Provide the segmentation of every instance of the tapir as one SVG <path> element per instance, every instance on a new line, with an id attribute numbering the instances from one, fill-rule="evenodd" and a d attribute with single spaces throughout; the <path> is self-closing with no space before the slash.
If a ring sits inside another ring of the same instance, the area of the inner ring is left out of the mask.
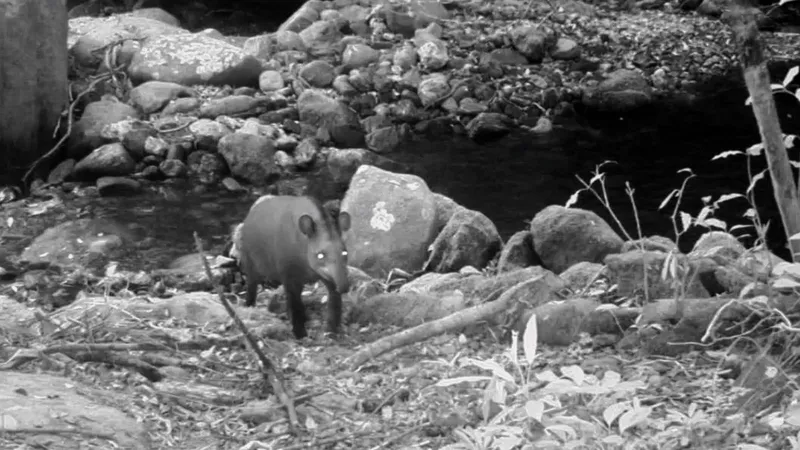
<path id="1" fill-rule="evenodd" d="M 306 336 L 306 315 L 301 293 L 305 284 L 321 281 L 328 290 L 327 331 L 338 334 L 342 313 L 341 294 L 347 292 L 350 286 L 347 267 L 348 253 L 341 235 L 350 228 L 350 214 L 341 211 L 336 219 L 317 199 L 305 196 L 264 196 L 254 203 L 243 223 L 240 236 L 239 263 L 246 280 L 246 306 L 254 307 L 259 284 L 283 285 L 294 336 L 299 339 Z"/>

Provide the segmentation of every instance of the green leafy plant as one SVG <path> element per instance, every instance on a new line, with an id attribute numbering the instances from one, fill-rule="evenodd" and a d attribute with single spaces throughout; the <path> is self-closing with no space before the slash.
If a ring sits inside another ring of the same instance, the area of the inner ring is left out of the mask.
<path id="1" fill-rule="evenodd" d="M 528 448 L 585 448 L 588 444 L 595 448 L 617 448 L 640 440 L 636 430 L 649 425 L 655 405 L 645 405 L 634 395 L 646 387 L 642 381 L 623 381 L 620 374 L 611 370 L 606 371 L 601 378 L 585 373 L 577 364 L 560 367 L 560 375 L 549 369 L 538 371 L 533 367 L 537 357 L 538 339 L 537 316 L 531 315 L 522 338 L 524 359 L 520 359 L 518 334 L 514 332 L 509 350 L 497 360 L 481 360 L 465 357 L 459 362 L 462 368 L 475 368 L 487 374 L 443 379 L 434 385 L 443 388 L 465 384 L 483 384 L 481 407 L 483 422 L 475 428 L 460 428 L 453 432 L 457 442 L 441 449 L 446 450 L 475 450 Z M 569 415 L 566 411 L 581 411 Z"/>

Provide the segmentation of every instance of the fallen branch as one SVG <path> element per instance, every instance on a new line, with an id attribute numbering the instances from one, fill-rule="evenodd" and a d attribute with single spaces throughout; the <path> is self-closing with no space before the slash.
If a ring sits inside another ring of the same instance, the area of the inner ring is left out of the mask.
<path id="1" fill-rule="evenodd" d="M 378 404 L 372 412 L 380 416 L 382 408 L 388 404 L 396 397 L 402 392 L 407 391 L 407 387 L 403 386 L 393 391 L 390 395 L 386 396 L 380 404 Z"/>
<path id="2" fill-rule="evenodd" d="M 40 435 L 44 434 L 65 435 L 78 435 L 90 438 L 98 438 L 110 440 L 114 440 L 114 434 L 110 433 L 90 432 L 92 431 L 73 429 L 51 428 L 0 428 L 0 436 L 6 433 L 11 434 L 31 434 Z"/>
<path id="3" fill-rule="evenodd" d="M 364 436 L 374 439 L 376 438 L 374 431 L 366 431 L 360 430 L 358 431 L 354 431 L 346 435 L 338 435 L 321 439 L 315 439 L 310 442 L 305 442 L 283 447 L 282 450 L 296 450 L 314 448 L 322 448 L 329 445 L 352 440 L 355 438 Z"/>
<path id="4" fill-rule="evenodd" d="M 518 289 L 529 284 L 538 282 L 545 277 L 541 275 L 520 284 L 502 293 L 497 300 L 483 303 L 473 307 L 465 309 L 436 320 L 424 323 L 420 325 L 380 339 L 372 343 L 345 359 L 345 364 L 354 370 L 369 360 L 389 351 L 445 333 L 449 331 L 459 329 L 492 317 L 507 309 L 509 301 Z"/>
<path id="5" fill-rule="evenodd" d="M 282 374 L 277 369 L 277 365 L 272 362 L 261 350 L 258 346 L 255 338 L 250 332 L 238 316 L 233 308 L 223 294 L 222 290 L 218 288 L 217 293 L 220 301 L 234 322 L 243 334 L 248 344 L 257 356 L 262 366 L 262 373 L 265 379 L 273 388 L 274 392 L 281 402 L 286 407 L 289 418 L 289 428 L 292 433 L 296 433 L 299 423 L 292 399 L 290 395 L 284 387 Z M 194 240 L 208 279 L 213 281 L 213 276 L 200 240 L 197 232 L 193 232 Z"/>
<path id="6" fill-rule="evenodd" d="M 97 362 L 111 364 L 115 366 L 131 368 L 146 378 L 151 382 L 159 382 L 165 377 L 157 368 L 138 358 L 132 355 L 112 353 L 113 352 L 94 352 L 90 351 L 76 353 L 73 357 L 76 361 L 83 362 Z"/>
<path id="7" fill-rule="evenodd" d="M 221 343 L 219 339 L 209 339 L 171 343 L 167 344 L 157 343 L 138 343 L 134 344 L 120 343 L 74 344 L 57 345 L 41 349 L 20 349 L 4 363 L 0 364 L 0 370 L 13 370 L 28 362 L 39 359 L 44 355 L 60 353 L 70 356 L 82 352 L 137 351 L 170 351 L 193 350 L 205 350 L 214 346 L 229 345 L 236 345 L 239 341 L 239 336 Z"/>
<path id="8" fill-rule="evenodd" d="M 152 386 L 153 393 L 163 398 L 168 398 L 171 402 L 175 402 L 187 409 L 193 411 L 197 409 L 193 404 L 200 404 L 206 407 L 230 407 L 241 404 L 247 400 L 246 392 L 236 389 L 229 389 L 218 386 L 200 382 L 190 379 L 169 379 Z"/>
<path id="9" fill-rule="evenodd" d="M 391 438 L 369 450 L 379 450 L 383 448 L 389 448 L 393 444 L 399 441 L 405 437 L 423 429 L 431 424 L 430 420 L 404 431 L 396 436 Z"/>

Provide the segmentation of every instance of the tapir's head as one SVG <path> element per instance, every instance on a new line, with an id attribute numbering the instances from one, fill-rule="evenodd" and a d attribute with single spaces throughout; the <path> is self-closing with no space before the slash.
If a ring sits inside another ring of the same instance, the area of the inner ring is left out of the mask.
<path id="1" fill-rule="evenodd" d="M 348 253 L 341 235 L 350 228 L 350 215 L 345 212 L 340 212 L 335 220 L 325 211 L 323 220 L 317 221 L 307 214 L 300 217 L 299 222 L 299 229 L 308 239 L 307 256 L 309 267 L 323 279 L 334 284 L 339 292 L 343 293 L 349 291 L 348 262 Z"/>

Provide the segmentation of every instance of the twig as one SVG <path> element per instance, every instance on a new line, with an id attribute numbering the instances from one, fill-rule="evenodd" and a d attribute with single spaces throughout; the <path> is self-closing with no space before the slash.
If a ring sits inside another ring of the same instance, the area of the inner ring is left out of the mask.
<path id="1" fill-rule="evenodd" d="M 374 437 L 374 432 L 366 431 L 355 431 L 341 437 L 338 435 L 327 438 L 296 444 L 289 446 L 283 447 L 282 450 L 298 450 L 308 448 L 321 448 L 326 445 L 333 444 L 351 439 L 360 436 L 369 436 Z"/>
<path id="2" fill-rule="evenodd" d="M 631 204 L 638 235 L 639 243 L 640 255 L 642 258 L 642 275 L 644 295 L 645 302 L 650 302 L 648 270 L 648 262 L 645 254 L 646 250 L 644 241 L 644 237 L 642 233 L 641 222 L 639 216 L 637 207 L 634 196 L 634 190 L 626 180 L 626 191 Z"/>
<path id="3" fill-rule="evenodd" d="M 706 343 L 711 337 L 712 331 L 721 317 L 723 312 L 730 306 L 738 302 L 738 299 L 732 299 L 717 309 L 717 310 L 706 328 L 703 336 L 701 337 L 700 342 Z"/>
<path id="4" fill-rule="evenodd" d="M 370 450 L 379 450 L 383 448 L 387 448 L 396 442 L 413 433 L 420 430 L 426 426 L 430 425 L 431 421 L 426 421 L 426 422 L 411 428 L 388 440 L 383 443 L 371 448 Z"/>
<path id="5" fill-rule="evenodd" d="M 379 414 L 382 408 L 385 406 L 401 392 L 407 389 L 406 387 L 400 387 L 394 391 L 389 395 L 375 408 L 373 412 L 377 414 Z"/>
<path id="6" fill-rule="evenodd" d="M 185 123 L 172 128 L 162 129 L 156 129 L 157 132 L 160 133 L 164 134 L 179 131 L 186 128 L 195 122 L 189 121 Z"/>
<path id="7" fill-rule="evenodd" d="M 23 349 L 18 351 L 4 363 L 0 363 L 0 370 L 12 370 L 30 361 L 38 359 L 43 355 L 62 353 L 68 355 L 83 352 L 131 351 L 165 351 L 206 349 L 216 345 L 232 345 L 239 341 L 239 337 L 222 342 L 218 339 L 208 340 L 198 340 L 179 342 L 167 344 L 157 343 L 138 343 L 134 344 L 122 343 L 69 344 L 54 346 L 42 349 Z"/>
<path id="8" fill-rule="evenodd" d="M 625 228 L 610 206 L 610 201 L 604 183 L 601 183 L 602 196 L 593 189 L 590 184 L 586 182 L 579 176 L 575 175 L 576 179 L 584 186 L 583 190 L 590 192 L 604 207 L 627 240 L 632 241 L 634 240 Z M 596 177 L 601 180 L 604 178 L 604 174 L 599 173 L 600 168 L 607 163 L 617 163 L 613 161 L 606 161 L 596 166 L 593 179 Z"/>
<path id="9" fill-rule="evenodd" d="M 473 80 L 469 78 L 458 80 L 447 93 L 433 100 L 429 105 L 424 108 L 425 110 L 429 110 L 432 108 L 437 107 L 443 102 L 449 98 L 461 87 L 472 81 Z"/>
<path id="10" fill-rule="evenodd" d="M 606 271 L 606 266 L 602 266 L 599 270 L 597 270 L 595 274 L 585 286 L 578 292 L 578 296 L 581 297 L 585 296 L 591 287 Z"/>
<path id="11" fill-rule="evenodd" d="M 115 40 L 98 48 L 91 50 L 90 54 L 91 53 L 95 54 L 99 54 L 100 52 L 104 52 L 104 54 L 113 47 L 120 46 L 129 40 L 133 41 L 142 42 L 146 40 L 146 37 L 141 37 L 139 38 L 124 38 Z"/>
<path id="12" fill-rule="evenodd" d="M 46 434 L 69 435 L 75 434 L 92 438 L 98 438 L 114 440 L 114 433 L 108 433 L 94 432 L 85 430 L 73 429 L 51 428 L 17 428 L 13 429 L 7 428 L 2 428 L 0 431 L 0 437 L 5 433 L 12 434 Z"/>
<path id="13" fill-rule="evenodd" d="M 233 308 L 223 294 L 221 289 L 217 289 L 217 293 L 220 301 L 234 322 L 243 334 L 247 342 L 258 358 L 262 366 L 262 373 L 267 382 L 273 387 L 274 392 L 286 408 L 289 416 L 289 428 L 291 433 L 296 434 L 299 424 L 297 416 L 291 396 L 284 387 L 282 374 L 277 369 L 277 365 L 270 360 L 258 346 L 255 338 L 250 332 L 238 316 Z M 213 276 L 204 252 L 203 247 L 197 232 L 193 233 L 197 250 L 204 267 L 206 274 L 209 280 L 213 280 Z"/>

